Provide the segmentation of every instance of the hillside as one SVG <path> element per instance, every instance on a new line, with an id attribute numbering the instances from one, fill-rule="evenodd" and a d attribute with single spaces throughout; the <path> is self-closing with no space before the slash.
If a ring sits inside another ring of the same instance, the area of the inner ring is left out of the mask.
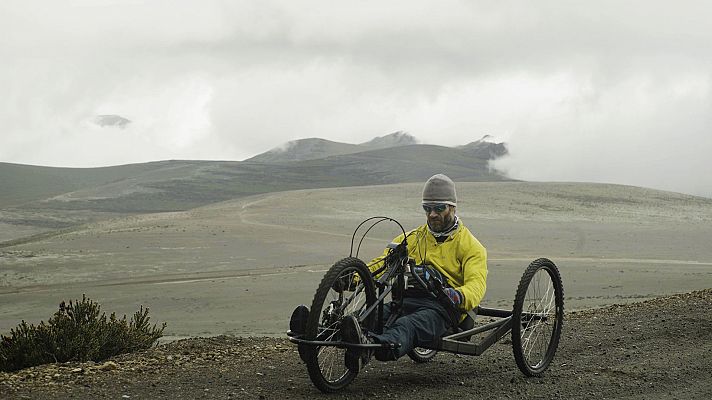
<path id="1" fill-rule="evenodd" d="M 378 138 L 356 146 L 361 150 L 372 147 L 377 149 L 304 160 L 271 162 L 238 161 L 166 161 L 101 168 L 52 168 L 0 163 L 0 186 L 4 188 L 0 195 L 0 242 L 50 229 L 59 229 L 118 215 L 186 210 L 213 203 L 257 194 L 298 189 L 374 185 L 408 182 L 421 182 L 436 172 L 446 173 L 458 181 L 503 181 L 507 178 L 488 168 L 489 153 L 474 154 L 466 148 L 453 148 L 440 146 L 411 144 L 396 146 L 414 140 L 408 135 L 398 133 Z M 319 152 L 313 149 L 314 158 Z"/>
<path id="2" fill-rule="evenodd" d="M 306 188 L 335 187 L 422 181 L 436 172 L 443 172 L 458 180 L 469 181 L 495 181 L 508 179 L 488 169 L 488 161 L 507 152 L 503 145 L 480 140 L 457 148 L 414 144 L 416 139 L 405 133 L 397 132 L 359 144 L 347 144 L 318 139 L 306 139 L 288 143 L 288 151 L 263 153 L 247 161 L 165 161 L 100 168 L 59 168 L 0 163 L 0 210 L 10 208 L 64 210 L 84 210 L 125 213 L 184 210 L 198 206 L 253 194 Z"/>
<path id="3" fill-rule="evenodd" d="M 88 224 L 0 245 L 0 332 L 6 332 L 22 320 L 37 322 L 54 313 L 57 302 L 87 295 L 121 313 L 133 312 L 139 303 L 150 306 L 158 321 L 170 321 L 167 336 L 191 336 L 213 334 L 270 335 L 283 333 L 283 319 L 295 305 L 310 301 L 325 270 L 335 261 L 350 254 L 351 233 L 362 220 L 377 215 L 393 216 L 408 229 L 424 223 L 419 202 L 423 182 L 416 183 L 303 190 L 263 194 L 234 199 L 186 211 L 125 216 Z M 486 304 L 495 307 L 511 307 L 513 292 L 527 263 L 538 257 L 549 257 L 560 266 L 567 291 L 567 309 L 591 308 L 711 287 L 712 278 L 712 199 L 620 185 L 569 183 L 499 182 L 459 182 L 458 187 L 458 215 L 487 249 L 490 266 Z M 358 255 L 367 260 L 379 253 L 399 232 L 395 224 L 381 224 L 370 232 Z M 283 286 L 286 278 L 290 288 L 274 297 L 273 288 Z"/>
<path id="4" fill-rule="evenodd" d="M 437 399 L 449 398 L 528 399 L 708 399 L 712 393 L 712 366 L 709 362 L 712 346 L 712 289 L 687 294 L 671 296 L 623 306 L 618 305 L 589 311 L 566 314 L 562 339 L 551 367 L 542 378 L 526 378 L 516 369 L 508 336 L 478 357 L 439 353 L 430 363 L 416 364 L 405 357 L 397 362 L 385 363 L 372 360 L 348 387 L 329 398 L 350 399 L 363 397 Z M 0 397 L 7 399 L 41 398 L 46 399 L 146 398 L 165 399 L 183 398 L 224 399 L 309 399 L 323 396 L 312 386 L 294 345 L 282 339 L 221 337 L 181 340 L 140 353 L 120 356 L 107 363 L 74 363 L 34 367 L 14 373 L 0 373 Z"/>
<path id="5" fill-rule="evenodd" d="M 457 149 L 428 145 L 413 145 L 401 147 L 326 157 L 321 159 L 278 163 L 187 161 L 168 162 L 161 168 L 145 172 L 133 177 L 89 188 L 76 190 L 70 194 L 55 197 L 24 206 L 28 208 L 45 208 L 69 210 L 81 209 L 108 212 L 152 212 L 185 210 L 207 204 L 256 194 L 297 189 L 354 186 L 424 181 L 436 171 L 444 173 L 459 181 L 501 181 L 507 179 L 487 169 L 488 160 L 472 157 Z"/>

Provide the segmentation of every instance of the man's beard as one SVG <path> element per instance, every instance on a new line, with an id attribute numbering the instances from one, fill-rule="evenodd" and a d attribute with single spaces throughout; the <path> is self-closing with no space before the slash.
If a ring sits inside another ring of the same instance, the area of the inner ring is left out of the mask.
<path id="1" fill-rule="evenodd" d="M 448 235 L 450 233 L 457 227 L 458 221 L 458 217 L 454 213 L 442 219 L 444 219 L 442 226 L 444 227 L 442 229 L 436 230 L 432 227 L 429 220 L 427 224 L 430 231 L 435 237 Z"/>

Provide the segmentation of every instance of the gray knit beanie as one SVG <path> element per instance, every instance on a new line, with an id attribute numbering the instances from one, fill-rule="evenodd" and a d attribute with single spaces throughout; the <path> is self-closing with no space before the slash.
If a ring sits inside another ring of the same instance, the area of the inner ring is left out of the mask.
<path id="1" fill-rule="evenodd" d="M 455 186 L 454 182 L 450 178 L 443 174 L 436 174 L 427 180 L 423 189 L 422 203 L 444 203 L 453 206 L 457 206 L 457 200 Z"/>

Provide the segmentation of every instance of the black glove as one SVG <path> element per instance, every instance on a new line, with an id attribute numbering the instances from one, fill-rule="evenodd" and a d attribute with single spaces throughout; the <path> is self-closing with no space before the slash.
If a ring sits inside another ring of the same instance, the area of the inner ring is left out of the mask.
<path id="1" fill-rule="evenodd" d="M 451 288 L 448 287 L 443 289 L 446 295 L 447 295 L 454 305 L 458 306 L 462 303 L 463 297 L 461 293 L 458 290 Z"/>

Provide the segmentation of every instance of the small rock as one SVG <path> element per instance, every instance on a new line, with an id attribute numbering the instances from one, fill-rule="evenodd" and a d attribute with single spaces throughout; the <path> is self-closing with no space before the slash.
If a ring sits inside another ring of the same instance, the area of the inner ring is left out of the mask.
<path id="1" fill-rule="evenodd" d="M 97 369 L 103 371 L 109 371 L 118 369 L 118 364 L 112 361 L 108 361 L 101 365 L 96 368 Z"/>

